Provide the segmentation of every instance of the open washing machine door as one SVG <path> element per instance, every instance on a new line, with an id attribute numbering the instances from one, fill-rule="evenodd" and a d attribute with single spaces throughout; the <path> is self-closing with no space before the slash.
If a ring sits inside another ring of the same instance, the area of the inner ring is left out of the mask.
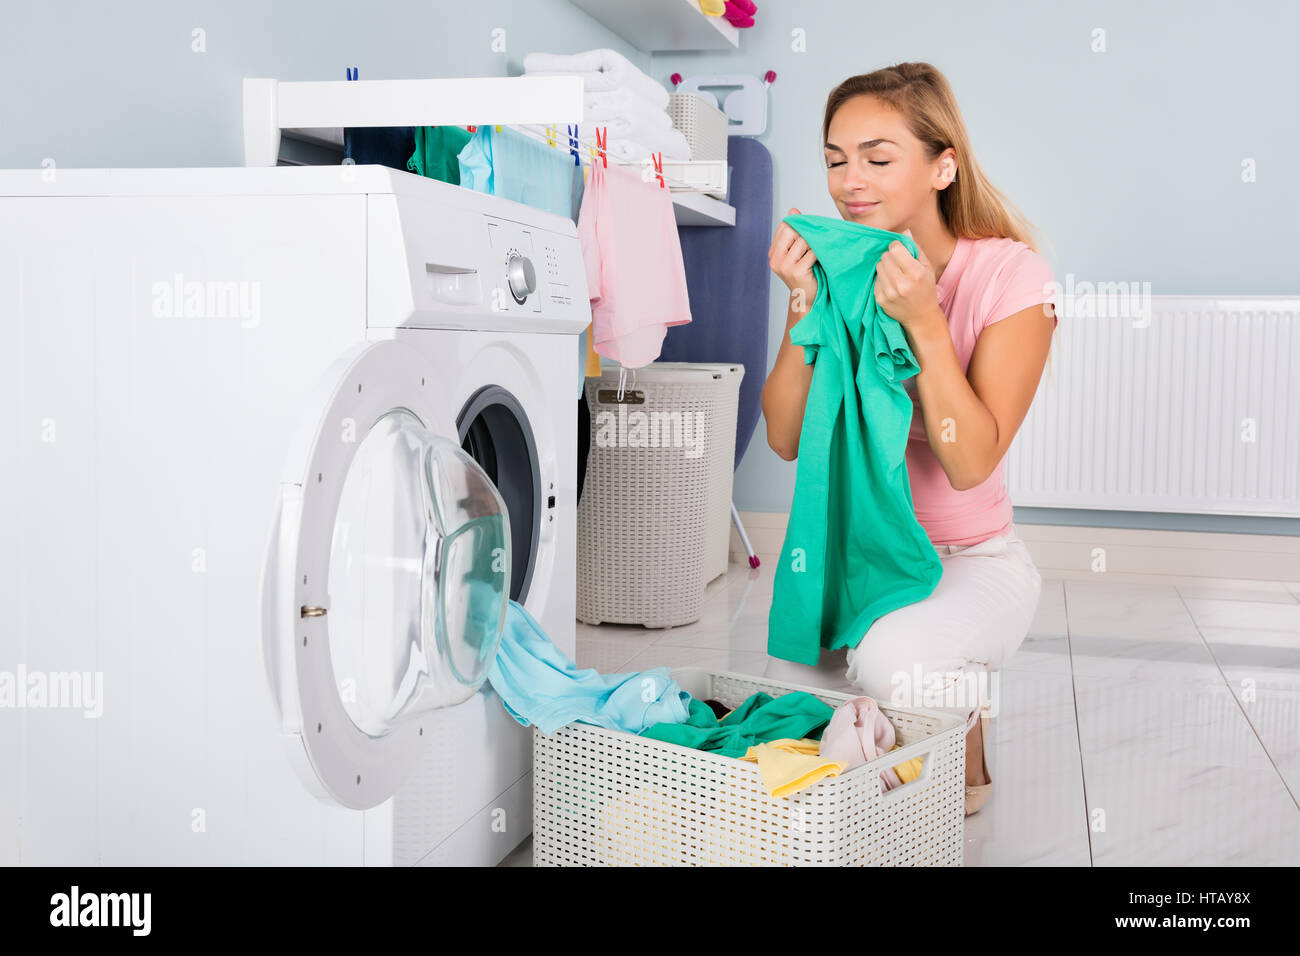
<path id="1" fill-rule="evenodd" d="M 396 340 L 362 344 L 341 357 L 322 379 L 288 455 L 262 583 L 264 660 L 291 760 L 307 787 L 322 799 L 356 809 L 371 808 L 391 797 L 420 758 L 433 712 L 465 701 L 479 690 L 496 655 L 504 627 L 511 577 L 510 523 L 503 499 L 481 467 L 461 449 L 447 389 L 416 350 Z"/>

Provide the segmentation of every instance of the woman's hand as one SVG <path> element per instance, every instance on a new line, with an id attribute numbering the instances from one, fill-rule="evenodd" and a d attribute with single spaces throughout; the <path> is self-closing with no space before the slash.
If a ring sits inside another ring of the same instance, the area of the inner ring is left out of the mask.
<path id="1" fill-rule="evenodd" d="M 898 321 L 907 332 L 914 333 L 931 320 L 938 309 L 935 277 L 933 268 L 921 247 L 917 245 L 919 258 L 913 258 L 901 242 L 895 240 L 881 257 L 877 265 L 874 293 L 878 304 L 888 315 Z M 904 230 L 907 237 L 912 238 L 910 230 Z"/>
<path id="2" fill-rule="evenodd" d="M 769 250 L 769 263 L 772 270 L 789 288 L 793 297 L 797 292 L 802 292 L 802 302 L 792 304 L 801 306 L 794 311 L 806 314 L 815 300 L 817 289 L 817 281 L 812 268 L 817 259 L 808 245 L 791 226 L 783 222 L 778 226 Z M 791 208 L 788 214 L 799 214 L 798 208 Z"/>

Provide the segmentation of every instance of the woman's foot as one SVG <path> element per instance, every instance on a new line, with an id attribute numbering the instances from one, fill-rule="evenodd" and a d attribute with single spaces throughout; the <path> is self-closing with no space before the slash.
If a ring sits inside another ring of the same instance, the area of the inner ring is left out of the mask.
<path id="1" fill-rule="evenodd" d="M 984 760 L 984 745 L 982 728 L 983 720 L 976 719 L 974 726 L 968 733 L 966 739 L 966 786 L 979 786 L 989 782 L 983 772 Z"/>
<path id="2" fill-rule="evenodd" d="M 991 776 L 988 771 L 984 750 L 985 742 L 984 728 L 987 720 L 981 712 L 967 738 L 967 763 L 965 797 L 965 814 L 968 816 L 979 811 L 987 800 L 991 790 Z"/>

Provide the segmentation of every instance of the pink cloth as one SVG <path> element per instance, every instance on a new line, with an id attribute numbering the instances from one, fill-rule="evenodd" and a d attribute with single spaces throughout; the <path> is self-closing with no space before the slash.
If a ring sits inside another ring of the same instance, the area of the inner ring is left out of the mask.
<path id="1" fill-rule="evenodd" d="M 1021 242 L 1007 238 L 960 239 L 937 284 L 938 300 L 947 318 L 955 348 L 963 370 L 967 370 L 979 334 L 985 327 L 1032 306 L 1054 301 L 1052 269 L 1045 259 Z M 1005 457 L 983 483 L 961 492 L 953 489 L 928 440 L 913 377 L 903 383 L 913 400 L 914 412 L 906 454 L 907 466 L 916 516 L 934 545 L 972 545 L 1010 531 L 1013 513 L 1004 478 Z"/>
<path id="2" fill-rule="evenodd" d="M 589 170 L 577 225 L 583 255 L 592 310 L 594 350 L 628 368 L 642 367 L 658 358 L 667 327 L 691 322 L 684 266 L 669 189 L 660 186 L 656 177 L 645 183 L 639 171 L 594 165 Z"/>
<path id="3" fill-rule="evenodd" d="M 826 759 L 844 762 L 846 771 L 887 753 L 894 748 L 896 741 L 895 731 L 889 720 L 881 711 L 873 698 L 862 696 L 853 698 L 836 708 L 820 740 L 819 755 Z M 893 768 L 881 771 L 883 789 L 889 790 L 901 784 Z"/>

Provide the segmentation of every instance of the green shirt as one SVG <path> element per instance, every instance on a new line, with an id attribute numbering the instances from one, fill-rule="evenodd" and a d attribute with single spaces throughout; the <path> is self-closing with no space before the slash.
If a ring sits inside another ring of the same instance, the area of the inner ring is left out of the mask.
<path id="1" fill-rule="evenodd" d="M 830 706 L 807 692 L 793 691 L 775 698 L 763 692 L 757 692 L 719 720 L 707 704 L 694 698 L 689 700 L 687 720 L 683 723 L 659 722 L 645 729 L 640 736 L 732 757 L 743 757 L 751 746 L 779 739 L 819 738 L 835 712 Z"/>
<path id="2" fill-rule="evenodd" d="M 905 455 L 914 404 L 901 383 L 920 371 L 900 324 L 880 309 L 874 296 L 875 266 L 895 239 L 916 257 L 916 244 L 904 235 L 823 216 L 793 215 L 783 219 L 806 241 L 818 260 L 812 267 L 819 287 L 811 310 L 789 330 L 791 342 L 804 348 L 805 363 L 815 365 L 801 430 L 795 489 L 785 541 L 775 575 L 769 621 L 768 654 L 778 658 L 810 665 L 818 664 L 820 648 L 856 647 L 872 623 L 882 615 L 930 596 L 943 573 L 939 556 L 914 513 Z"/>

